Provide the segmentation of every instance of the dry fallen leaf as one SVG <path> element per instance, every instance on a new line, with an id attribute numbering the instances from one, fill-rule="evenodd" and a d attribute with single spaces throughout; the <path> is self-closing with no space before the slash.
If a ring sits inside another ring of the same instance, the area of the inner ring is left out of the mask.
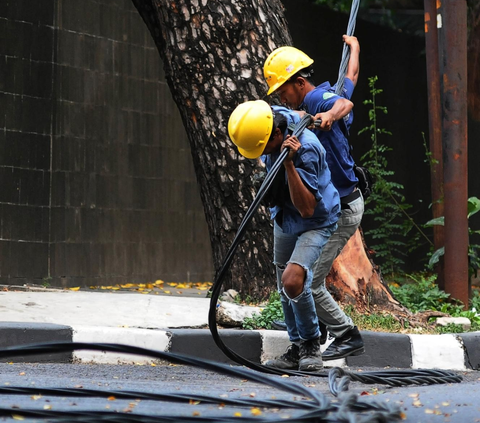
<path id="1" fill-rule="evenodd" d="M 257 416 L 261 415 L 262 413 L 260 409 L 255 407 L 251 409 L 251 411 L 252 415 Z"/>

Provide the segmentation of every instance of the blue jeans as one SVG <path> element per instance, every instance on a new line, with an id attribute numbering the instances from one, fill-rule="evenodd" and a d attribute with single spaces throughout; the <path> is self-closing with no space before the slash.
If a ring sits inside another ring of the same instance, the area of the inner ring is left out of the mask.
<path id="1" fill-rule="evenodd" d="M 342 213 L 338 222 L 338 229 L 330 238 L 325 246 L 321 256 L 314 269 L 314 274 L 311 288 L 315 304 L 316 312 L 319 320 L 326 325 L 331 335 L 335 337 L 340 337 L 355 326 L 350 317 L 345 314 L 326 288 L 325 283 L 325 279 L 329 272 L 334 261 L 348 241 L 360 225 L 364 210 L 364 201 L 362 196 L 359 198 L 349 203 L 347 208 L 342 209 Z"/>
<path id="2" fill-rule="evenodd" d="M 297 344 L 302 340 L 309 340 L 318 338 L 320 334 L 317 315 L 311 289 L 314 265 L 322 254 L 322 250 L 330 237 L 337 228 L 337 224 L 315 230 L 307 231 L 299 235 L 285 233 L 275 221 L 274 226 L 274 263 L 276 267 L 277 285 L 280 295 L 290 341 Z M 306 275 L 302 293 L 294 298 L 289 298 L 282 286 L 282 275 L 288 263 L 298 264 L 306 271 Z"/>

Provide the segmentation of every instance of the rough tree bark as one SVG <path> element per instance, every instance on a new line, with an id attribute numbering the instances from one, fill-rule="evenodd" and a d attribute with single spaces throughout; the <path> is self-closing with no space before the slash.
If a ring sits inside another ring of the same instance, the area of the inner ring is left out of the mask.
<path id="1" fill-rule="evenodd" d="M 282 3 L 277 0 L 216 1 L 212 0 L 132 0 L 150 30 L 164 64 L 166 79 L 183 120 L 188 136 L 210 235 L 215 268 L 220 266 L 243 217 L 255 196 L 254 174 L 260 170 L 261 163 L 243 159 L 232 146 L 227 133 L 228 116 L 238 104 L 246 100 L 266 98 L 266 87 L 262 72 L 263 63 L 270 51 L 279 46 L 292 44 Z M 238 249 L 225 287 L 233 287 L 243 293 L 258 297 L 265 297 L 275 287 L 272 260 L 272 229 L 267 210 L 262 205 L 250 224 L 247 234 Z M 356 237 L 335 264 L 329 279 L 333 291 L 339 299 L 355 303 L 360 309 L 366 309 L 370 303 L 379 301 L 383 308 L 399 308 L 398 303 L 393 298 L 376 268 L 366 255 L 361 237 Z M 349 295 L 341 293 L 348 279 Z"/>

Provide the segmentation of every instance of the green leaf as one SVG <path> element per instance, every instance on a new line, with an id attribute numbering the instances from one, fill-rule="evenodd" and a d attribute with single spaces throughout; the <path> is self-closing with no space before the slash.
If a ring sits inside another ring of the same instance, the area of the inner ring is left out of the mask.
<path id="1" fill-rule="evenodd" d="M 444 216 L 440 216 L 440 217 L 435 218 L 425 223 L 426 226 L 430 226 L 439 225 L 444 226 Z"/>
<path id="2" fill-rule="evenodd" d="M 445 248 L 443 247 L 441 247 L 433 253 L 429 261 L 429 264 L 428 264 L 431 268 L 432 266 L 439 262 L 441 256 L 443 256 L 445 252 Z"/>
<path id="3" fill-rule="evenodd" d="M 470 197 L 468 200 L 468 218 L 473 215 L 480 211 L 480 199 L 479 199 L 476 197 Z"/>

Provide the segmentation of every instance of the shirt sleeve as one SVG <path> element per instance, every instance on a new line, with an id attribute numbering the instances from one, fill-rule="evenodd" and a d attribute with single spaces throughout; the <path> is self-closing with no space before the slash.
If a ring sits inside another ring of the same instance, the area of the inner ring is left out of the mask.
<path id="1" fill-rule="evenodd" d="M 342 96 L 343 97 L 349 100 L 351 99 L 355 87 L 353 83 L 349 78 L 345 78 L 344 83 L 343 91 Z"/>
<path id="2" fill-rule="evenodd" d="M 333 92 L 321 89 L 317 89 L 307 94 L 308 98 L 308 109 L 310 114 L 322 113 L 326 112 L 332 108 L 334 104 L 337 100 L 342 98 Z"/>

